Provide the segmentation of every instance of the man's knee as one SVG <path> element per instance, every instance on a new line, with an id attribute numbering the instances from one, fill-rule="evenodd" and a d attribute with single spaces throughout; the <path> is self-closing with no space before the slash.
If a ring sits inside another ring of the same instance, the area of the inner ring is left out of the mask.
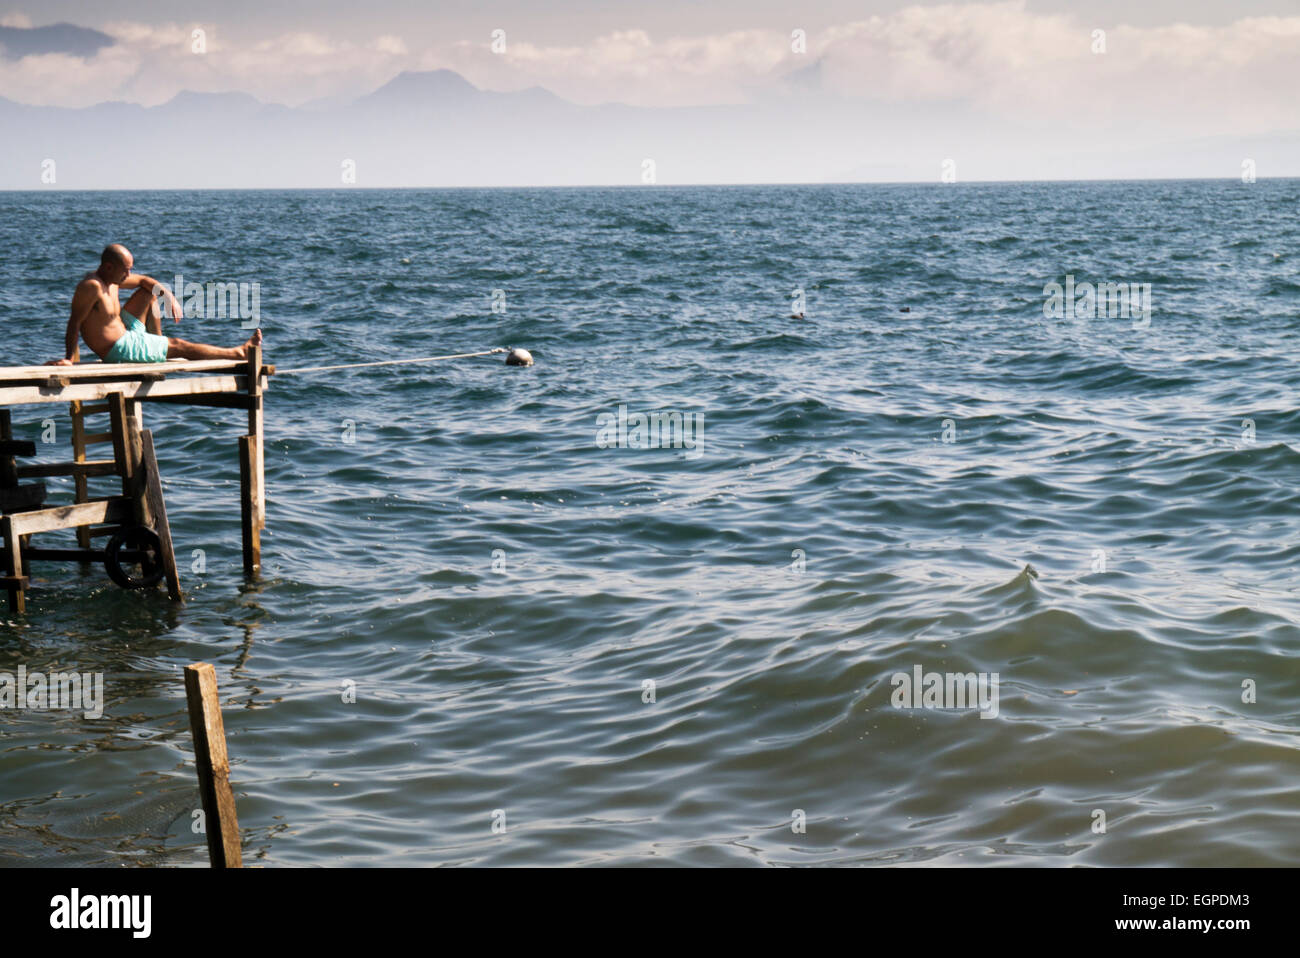
<path id="1" fill-rule="evenodd" d="M 142 289 L 137 289 L 128 299 L 123 309 L 136 318 L 142 319 L 149 315 L 152 309 L 156 304 L 150 294 Z"/>

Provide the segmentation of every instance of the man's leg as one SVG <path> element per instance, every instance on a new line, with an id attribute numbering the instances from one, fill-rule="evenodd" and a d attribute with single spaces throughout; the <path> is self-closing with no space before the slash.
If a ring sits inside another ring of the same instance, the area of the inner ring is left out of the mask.
<path id="1" fill-rule="evenodd" d="M 247 350 L 250 345 L 259 344 L 262 338 L 260 329 L 255 329 L 252 337 L 241 347 L 224 348 L 191 342 L 175 338 L 168 338 L 167 358 L 196 360 L 207 359 L 224 359 L 239 360 L 247 358 Z"/>
<path id="2" fill-rule="evenodd" d="M 161 335 L 161 311 L 157 298 L 143 288 L 138 288 L 127 301 L 122 310 L 144 323 L 148 332 L 157 335 Z"/>

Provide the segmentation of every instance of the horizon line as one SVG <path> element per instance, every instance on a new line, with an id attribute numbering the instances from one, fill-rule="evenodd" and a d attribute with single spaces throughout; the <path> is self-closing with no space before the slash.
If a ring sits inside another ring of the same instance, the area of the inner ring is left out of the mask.
<path id="1" fill-rule="evenodd" d="M 1240 176 L 1209 177 L 1199 176 L 1170 176 L 1166 177 L 1112 177 L 1057 179 L 1004 179 L 960 180 L 950 183 L 929 180 L 891 180 L 703 182 L 667 184 L 616 183 L 612 184 L 515 184 L 416 186 L 368 186 L 348 185 L 334 186 L 164 187 L 104 187 L 70 188 L 51 186 L 36 189 L 0 187 L 0 193 L 183 192 L 313 192 L 499 190 L 557 190 L 632 189 L 644 191 L 701 188 L 808 187 L 855 186 L 932 186 L 944 188 L 966 185 L 996 185 L 1097 183 L 1240 182 Z M 1257 176 L 1256 181 L 1271 180 L 1275 181 L 1300 180 L 1300 174 L 1276 176 Z M 1255 184 L 1242 182 L 1243 187 Z"/>

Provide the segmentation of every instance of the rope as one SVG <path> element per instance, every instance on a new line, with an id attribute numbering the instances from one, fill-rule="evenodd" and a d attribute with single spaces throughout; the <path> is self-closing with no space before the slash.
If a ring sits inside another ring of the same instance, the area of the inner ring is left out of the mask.
<path id="1" fill-rule="evenodd" d="M 508 352 L 505 347 L 497 347 L 490 350 L 476 352 L 408 359 L 402 359 L 350 364 L 333 365 L 276 370 L 276 377 L 290 374 L 381 366 L 399 364 L 407 364 L 476 357 Z"/>

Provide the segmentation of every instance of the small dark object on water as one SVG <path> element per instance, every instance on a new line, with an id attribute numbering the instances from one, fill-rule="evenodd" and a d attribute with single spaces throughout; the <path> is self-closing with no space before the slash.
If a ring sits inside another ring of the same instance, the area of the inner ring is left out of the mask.
<path id="1" fill-rule="evenodd" d="M 899 312 L 905 313 L 909 313 L 910 311 L 910 307 L 902 307 Z"/>
<path id="2" fill-rule="evenodd" d="M 505 361 L 507 365 L 514 366 L 528 366 L 533 365 L 534 361 L 531 354 L 528 350 L 520 348 L 513 348 L 508 353 Z"/>

